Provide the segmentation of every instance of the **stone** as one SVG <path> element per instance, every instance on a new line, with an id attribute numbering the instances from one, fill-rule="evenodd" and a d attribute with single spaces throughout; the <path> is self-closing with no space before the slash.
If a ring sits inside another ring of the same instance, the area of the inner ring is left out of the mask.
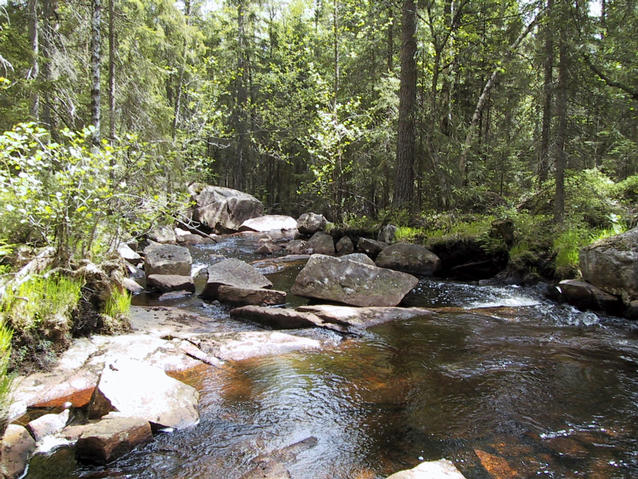
<path id="1" fill-rule="evenodd" d="M 106 464 L 129 452 L 138 445 L 152 440 L 152 431 L 149 422 L 139 417 L 108 417 L 98 422 L 84 427 L 76 443 L 76 458 L 81 462 L 96 464 Z"/>
<path id="2" fill-rule="evenodd" d="M 479 449 L 473 449 L 479 459 L 484 469 L 494 478 L 500 478 L 504 479 L 521 477 L 509 464 L 505 459 L 499 456 L 485 452 Z"/>
<path id="3" fill-rule="evenodd" d="M 272 287 L 272 283 L 253 266 L 248 264 L 243 261 L 234 259 L 227 259 L 213 265 L 208 268 L 208 279 L 205 287 L 201 295 L 202 298 L 211 300 L 217 299 L 218 295 L 217 291 L 220 285 L 234 286 L 240 288 L 256 289 Z"/>
<path id="4" fill-rule="evenodd" d="M 138 361 L 127 359 L 119 359 L 106 365 L 103 370 L 88 407 L 89 417 L 99 418 L 112 411 L 118 412 L 121 417 L 138 417 L 161 427 L 185 428 L 196 424 L 199 419 L 197 408 L 199 394 L 194 388 L 166 375 L 164 370 Z"/>
<path id="5" fill-rule="evenodd" d="M 264 242 L 260 244 L 256 251 L 257 254 L 267 255 L 271 255 L 280 251 L 283 249 L 280 245 L 278 245 L 273 242 L 269 241 L 270 242 Z"/>
<path id="6" fill-rule="evenodd" d="M 225 285 L 220 285 L 217 290 L 217 298 L 223 302 L 238 304 L 255 305 L 273 305 L 284 304 L 286 301 L 286 292 L 269 289 L 259 288 L 243 288 L 235 286 Z"/>
<path id="7" fill-rule="evenodd" d="M 293 230 L 297 229 L 297 221 L 293 218 L 289 216 L 279 215 L 267 215 L 245 220 L 240 227 L 240 231 L 246 231 L 265 232 L 277 230 Z"/>
<path id="8" fill-rule="evenodd" d="M 212 238 L 198 234 L 193 233 L 190 231 L 179 228 L 175 228 L 175 235 L 178 243 L 184 245 L 193 245 L 213 243 L 214 241 Z"/>
<path id="9" fill-rule="evenodd" d="M 16 479 L 21 476 L 26 468 L 29 459 L 37 447 L 35 441 L 26 429 L 22 426 L 15 424 L 9 424 L 5 430 L 0 448 L 0 472 L 8 479 Z"/>
<path id="10" fill-rule="evenodd" d="M 419 275 L 428 276 L 436 272 L 440 266 L 440 258 L 423 246 L 406 243 L 396 243 L 385 248 L 380 252 L 375 261 L 377 266 Z"/>
<path id="11" fill-rule="evenodd" d="M 324 323 L 319 317 L 312 313 L 284 308 L 271 308 L 256 306 L 245 306 L 243 307 L 234 309 L 230 311 L 231 317 L 238 319 L 247 320 L 259 323 L 275 329 L 299 329 L 319 327 L 324 327 Z"/>
<path id="12" fill-rule="evenodd" d="M 193 220 L 201 223 L 204 228 L 219 233 L 239 230 L 241 226 L 246 220 L 263 215 L 263 204 L 253 196 L 243 192 L 228 188 L 194 183 L 188 189 L 195 204 L 192 215 Z"/>
<path id="13" fill-rule="evenodd" d="M 315 305 L 311 306 L 301 306 L 295 309 L 299 312 L 311 313 L 318 317 L 323 321 L 327 323 L 332 323 L 362 329 L 395 320 L 405 320 L 417 317 L 432 316 L 434 313 L 430 310 L 423 308 L 379 307 L 356 307 L 336 305 Z"/>
<path id="14" fill-rule="evenodd" d="M 351 254 L 354 252 L 354 245 L 351 239 L 347 236 L 343 236 L 336 244 L 336 253 L 340 256 Z"/>
<path id="15" fill-rule="evenodd" d="M 377 267 L 350 260 L 322 255 L 312 255 L 308 262 L 297 277 L 291 292 L 296 295 L 338 302 L 356 306 L 396 306 L 411 289 L 415 287 L 418 282 L 417 278 L 408 274 Z"/>
<path id="16" fill-rule="evenodd" d="M 582 275 L 584 280 L 613 295 L 622 297 L 625 304 L 638 299 L 638 226 L 624 233 L 598 241 L 593 244 L 581 249 L 579 262 Z"/>
<path id="17" fill-rule="evenodd" d="M 368 255 L 374 259 L 382 250 L 388 246 L 386 243 L 363 237 L 361 237 L 357 244 L 357 250 Z"/>
<path id="18" fill-rule="evenodd" d="M 36 441 L 41 441 L 44 437 L 56 434 L 64 429 L 69 419 L 70 414 L 68 408 L 60 414 L 46 414 L 29 422 L 27 426 L 28 430 Z"/>
<path id="19" fill-rule="evenodd" d="M 301 215 L 297 220 L 297 227 L 300 233 L 308 235 L 311 235 L 319 231 L 325 230 L 327 223 L 326 218 L 322 215 L 309 212 Z"/>
<path id="20" fill-rule="evenodd" d="M 619 298 L 608 293 L 587 282 L 575 280 L 564 280 L 559 283 L 557 287 L 562 294 L 562 298 L 571 305 L 583 310 L 589 309 L 606 311 L 612 313 L 622 311 L 622 303 Z"/>
<path id="21" fill-rule="evenodd" d="M 206 345 L 200 345 L 200 349 L 224 361 L 239 361 L 250 358 L 274 355 L 281 355 L 296 351 L 318 350 L 322 347 L 322 343 L 316 339 L 298 336 L 279 331 L 248 331 L 233 334 L 229 337 L 207 338 Z M 279 309 L 277 308 L 263 308 L 267 309 Z"/>
<path id="22" fill-rule="evenodd" d="M 335 255 L 335 248 L 334 241 L 331 235 L 321 231 L 318 231 L 312 236 L 308 242 L 308 247 L 316 254 L 331 255 Z"/>
<path id="23" fill-rule="evenodd" d="M 156 290 L 161 292 L 184 291 L 195 292 L 195 286 L 191 276 L 168 275 L 152 274 L 147 277 L 147 289 L 152 290 Z"/>
<path id="24" fill-rule="evenodd" d="M 167 275 L 190 276 L 191 272 L 192 258 L 188 249 L 184 247 L 175 245 L 167 245 L 153 244 L 145 249 L 146 257 L 144 268 L 147 277 L 154 274 L 163 275 Z"/>
<path id="25" fill-rule="evenodd" d="M 182 290 L 175 290 L 177 291 L 172 291 L 161 294 L 158 298 L 158 301 L 162 302 L 163 301 L 172 301 L 185 298 L 186 297 L 192 296 L 194 291 Z"/>
<path id="26" fill-rule="evenodd" d="M 342 256 L 341 259 L 346 259 L 366 264 L 373 266 L 376 266 L 375 262 L 367 255 L 363 253 L 353 253 Z"/>
<path id="27" fill-rule="evenodd" d="M 500 272 L 508 265 L 509 255 L 506 248 L 490 248 L 488 252 L 479 238 L 471 237 L 463 237 L 459 238 L 446 238 L 433 242 L 429 247 L 430 251 L 437 255 L 441 262 L 437 275 L 448 278 L 466 281 L 480 280 L 493 277 Z"/>
<path id="28" fill-rule="evenodd" d="M 638 320 L 638 300 L 634 300 L 629 303 L 626 308 L 624 315 L 626 318 L 634 320 Z"/>
<path id="29" fill-rule="evenodd" d="M 160 226 L 151 231 L 148 235 L 148 238 L 155 242 L 162 244 L 174 244 L 177 242 L 177 238 L 175 232 L 171 226 Z"/>
<path id="30" fill-rule="evenodd" d="M 138 283 L 134 280 L 130 278 L 123 278 L 121 281 L 123 287 L 131 293 L 134 294 L 139 294 L 143 292 L 144 288 Z"/>
<path id="31" fill-rule="evenodd" d="M 498 239 L 503 241 L 506 245 L 511 247 L 513 245 L 515 238 L 515 227 L 514 223 L 512 219 L 507 218 L 505 219 L 499 219 L 492 222 L 490 231 L 489 233 L 490 237 Z"/>
<path id="32" fill-rule="evenodd" d="M 396 233 L 398 229 L 395 225 L 389 224 L 383 227 L 380 231 L 377 240 L 384 243 L 389 244 L 393 243 L 396 239 Z"/>
<path id="33" fill-rule="evenodd" d="M 290 473 L 288 471 L 282 463 L 272 459 L 267 459 L 258 462 L 256 466 L 240 477 L 240 479 L 291 479 Z"/>
<path id="34" fill-rule="evenodd" d="M 288 243 L 285 247 L 286 254 L 296 255 L 303 254 L 307 254 L 311 252 L 311 249 L 306 240 L 293 240 Z"/>
<path id="35" fill-rule="evenodd" d="M 424 462 L 412 469 L 408 470 L 400 471 L 387 477 L 387 479 L 465 479 L 464 477 L 451 461 L 442 458 L 441 460 L 435 461 Z"/>
<path id="36" fill-rule="evenodd" d="M 130 263 L 134 265 L 140 264 L 143 260 L 142 256 L 133 250 L 129 245 L 125 243 L 121 243 L 117 248 L 118 253 L 121 258 Z"/>

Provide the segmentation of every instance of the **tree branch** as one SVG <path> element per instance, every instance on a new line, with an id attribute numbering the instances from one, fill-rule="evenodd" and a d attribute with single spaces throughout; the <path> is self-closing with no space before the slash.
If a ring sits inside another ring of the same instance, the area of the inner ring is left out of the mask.
<path id="1" fill-rule="evenodd" d="M 632 88 L 622 83 L 612 79 L 607 75 L 591 61 L 591 59 L 588 54 L 584 53 L 583 56 L 586 63 L 592 71 L 595 74 L 609 86 L 620 89 L 627 94 L 634 100 L 638 101 L 638 90 Z"/>

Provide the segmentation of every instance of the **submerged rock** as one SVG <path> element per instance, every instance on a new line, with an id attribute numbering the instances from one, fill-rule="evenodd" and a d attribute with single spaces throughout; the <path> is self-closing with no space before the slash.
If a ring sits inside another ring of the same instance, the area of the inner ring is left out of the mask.
<path id="1" fill-rule="evenodd" d="M 400 471 L 387 477 L 387 479 L 465 479 L 463 475 L 458 470 L 451 461 L 442 458 L 441 460 L 435 461 L 424 462 L 412 469 L 408 470 Z"/>
<path id="2" fill-rule="evenodd" d="M 25 427 L 15 424 L 10 424 L 7 427 L 2 438 L 2 443 L 0 447 L 0 472 L 6 479 L 15 479 L 21 476 L 26 468 L 29 459 L 35 450 L 36 446 L 35 442 Z"/>
<path id="3" fill-rule="evenodd" d="M 440 258 L 423 246 L 406 243 L 396 243 L 385 248 L 380 252 L 375 261 L 379 267 L 392 269 L 409 273 L 427 276 L 432 274 L 437 271 L 440 266 Z"/>
<path id="4" fill-rule="evenodd" d="M 153 244 L 145 249 L 146 257 L 144 268 L 147 277 L 154 274 L 161 275 L 167 275 L 190 276 L 192 262 L 192 258 L 187 248 L 175 245 L 169 245 Z"/>
<path id="5" fill-rule="evenodd" d="M 296 295 L 339 302 L 356 306 L 396 306 L 410 290 L 416 286 L 418 279 L 408 274 L 377 267 L 346 259 L 320 255 L 312 255 L 307 264 L 299 274 L 291 290 Z"/>
<path id="6" fill-rule="evenodd" d="M 246 231 L 265 232 L 277 230 L 293 230 L 297 229 L 297 221 L 293 218 L 289 216 L 279 215 L 266 215 L 249 219 L 243 222 L 239 229 L 242 231 Z"/>
<path id="7" fill-rule="evenodd" d="M 263 204 L 253 196 L 243 192 L 229 188 L 199 184 L 189 185 L 189 192 L 196 203 L 193 212 L 193 219 L 201 223 L 204 227 L 216 232 L 238 231 L 244 221 L 263 215 Z"/>
<path id="8" fill-rule="evenodd" d="M 327 222 L 326 218 L 322 215 L 309 212 L 310 213 L 305 213 L 300 216 L 297 221 L 297 226 L 300 233 L 308 235 L 312 235 L 318 231 L 322 231 L 326 229 Z"/>
<path id="9" fill-rule="evenodd" d="M 195 389 L 166 375 L 163 370 L 138 361 L 120 359 L 105 366 L 88 408 L 90 418 L 99 418 L 112 411 L 118 412 L 121 417 L 138 417 L 162 427 L 184 428 L 196 424 L 199 419 L 197 408 L 199 395 Z"/>
<path id="10" fill-rule="evenodd" d="M 272 287 L 272 282 L 259 272 L 255 267 L 237 259 L 227 259 L 213 265 L 208 268 L 208 281 L 200 297 L 206 299 L 218 299 L 218 286 L 225 285 L 239 288 L 252 289 L 268 288 Z"/>
<path id="11" fill-rule="evenodd" d="M 284 308 L 273 308 L 254 306 L 244 306 L 246 307 L 237 308 L 230 311 L 231 317 L 238 319 L 243 319 L 256 322 L 270 327 L 274 329 L 299 329 L 319 327 L 324 327 L 324 323 L 319 317 L 312 313 L 306 312 L 301 312 L 297 310 Z"/>
<path id="12" fill-rule="evenodd" d="M 108 417 L 98 422 L 84 426 L 76 444 L 76 456 L 79 461 L 95 464 L 106 464 L 127 453 L 138 445 L 152 440 L 152 431 L 149 422 L 139 417 Z"/>
<path id="13" fill-rule="evenodd" d="M 433 311 L 423 308 L 380 307 L 357 307 L 333 305 L 315 305 L 311 306 L 301 306 L 296 309 L 300 312 L 311 313 L 315 315 L 325 322 L 338 324 L 358 328 L 367 328 L 379 324 L 395 320 L 404 320 L 416 317 L 433 315 Z"/>

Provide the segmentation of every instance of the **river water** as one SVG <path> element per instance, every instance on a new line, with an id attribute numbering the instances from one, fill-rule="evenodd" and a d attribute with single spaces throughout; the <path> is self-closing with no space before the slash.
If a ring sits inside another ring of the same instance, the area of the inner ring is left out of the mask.
<path id="1" fill-rule="evenodd" d="M 201 391 L 201 424 L 191 429 L 158 435 L 153 442 L 102 469 L 76 465 L 70 447 L 32 459 L 27 478 L 88 478 L 237 479 L 254 466 L 250 460 L 314 435 L 317 445 L 283 461 L 294 479 L 338 478 L 377 479 L 427 460 L 449 458 L 469 478 L 549 477 L 554 478 L 638 478 L 638 326 L 633 322 L 581 312 L 549 302 L 536 289 L 482 286 L 424 279 L 406 300 L 407 304 L 439 308 L 436 315 L 383 324 L 366 331 L 362 337 L 334 342 L 324 350 L 228 363 L 220 369 L 203 367 L 182 378 Z M 195 262 L 205 263 L 217 254 L 253 259 L 249 241 L 233 238 L 221 244 L 194 248 Z M 174 302 L 182 307 L 224 315 L 225 309 L 193 299 Z M 276 287 L 289 285 L 298 268 L 275 274 Z"/>

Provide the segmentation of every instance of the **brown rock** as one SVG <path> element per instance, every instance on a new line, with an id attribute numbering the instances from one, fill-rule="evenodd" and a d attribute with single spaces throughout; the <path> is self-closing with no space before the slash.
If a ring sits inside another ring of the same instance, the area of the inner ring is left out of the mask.
<path id="1" fill-rule="evenodd" d="M 308 246 L 314 254 L 335 255 L 335 248 L 334 241 L 331 235 L 321 231 L 318 231 L 312 236 L 308 242 Z"/>
<path id="2" fill-rule="evenodd" d="M 478 449 L 473 449 L 479 459 L 482 465 L 492 478 L 497 479 L 508 479 L 520 477 L 517 471 L 514 470 L 504 458 L 486 452 Z"/>
<path id="3" fill-rule="evenodd" d="M 160 291 L 160 292 L 183 291 L 195 292 L 195 286 L 191 276 L 169 275 L 152 274 L 147 277 L 147 289 Z"/>
<path id="4" fill-rule="evenodd" d="M 322 215 L 313 213 L 304 213 L 298 218 L 297 223 L 299 232 L 307 235 L 311 235 L 319 231 L 322 231 L 326 228 L 327 222 L 326 218 Z"/>
<path id="5" fill-rule="evenodd" d="M 190 276 L 192 260 L 189 250 L 183 246 L 154 244 L 145 249 L 146 257 L 144 268 L 147 277 L 154 274 L 163 275 L 167 275 Z"/>
<path id="6" fill-rule="evenodd" d="M 35 440 L 38 441 L 49 435 L 53 435 L 63 430 L 69 419 L 69 411 L 68 409 L 58 414 L 46 414 L 29 422 L 27 428 Z"/>
<path id="7" fill-rule="evenodd" d="M 289 479 L 291 478 L 290 474 L 282 463 L 271 459 L 267 459 L 258 463 L 257 466 L 252 469 L 240 477 L 240 479 Z"/>
<path id="8" fill-rule="evenodd" d="M 357 250 L 366 254 L 373 258 L 375 258 L 382 250 L 388 246 L 387 244 L 382 242 L 367 238 L 361 237 L 357 244 Z"/>
<path id="9" fill-rule="evenodd" d="M 346 255 L 352 254 L 354 251 L 354 245 L 351 239 L 347 236 L 343 236 L 336 244 L 336 250 L 337 254 L 341 256 Z"/>
<path id="10" fill-rule="evenodd" d="M 138 417 L 110 417 L 84 428 L 76 444 L 76 456 L 79 461 L 98 464 L 105 464 L 125 454 L 140 444 L 152 440 L 152 433 L 150 423 Z"/>
<path id="11" fill-rule="evenodd" d="M 303 240 L 293 240 L 288 243 L 285 247 L 285 251 L 289 254 L 294 255 L 308 254 L 311 249 L 307 242 Z"/>
<path id="12" fill-rule="evenodd" d="M 583 281 L 573 280 L 564 280 L 559 283 L 558 287 L 566 301 L 570 304 L 580 309 L 587 309 L 600 310 L 612 312 L 620 310 L 622 303 L 617 297 L 605 292 L 591 284 Z"/>
<path id="13" fill-rule="evenodd" d="M 14 424 L 10 424 L 6 429 L 3 437 L 0 452 L 0 472 L 8 479 L 14 479 L 20 477 L 26 468 L 29 459 L 35 450 L 36 445 L 34 440 L 26 429 L 22 426 Z"/>
<path id="14" fill-rule="evenodd" d="M 319 327 L 324 327 L 324 322 L 317 316 L 312 313 L 306 312 L 302 312 L 291 309 L 283 308 L 272 308 L 256 306 L 246 306 L 234 309 L 230 311 L 231 317 L 235 318 L 248 320 L 260 323 L 276 329 L 297 329 Z"/>
<path id="15" fill-rule="evenodd" d="M 208 267 L 208 280 L 201 297 L 205 299 L 217 299 L 219 286 L 224 285 L 251 289 L 268 288 L 272 287 L 272 283 L 253 266 L 237 259 L 227 259 Z"/>
<path id="16" fill-rule="evenodd" d="M 439 269 L 440 265 L 440 258 L 423 246 L 406 243 L 396 243 L 385 248 L 380 252 L 375 261 L 377 266 L 419 275 L 431 275 Z"/>

